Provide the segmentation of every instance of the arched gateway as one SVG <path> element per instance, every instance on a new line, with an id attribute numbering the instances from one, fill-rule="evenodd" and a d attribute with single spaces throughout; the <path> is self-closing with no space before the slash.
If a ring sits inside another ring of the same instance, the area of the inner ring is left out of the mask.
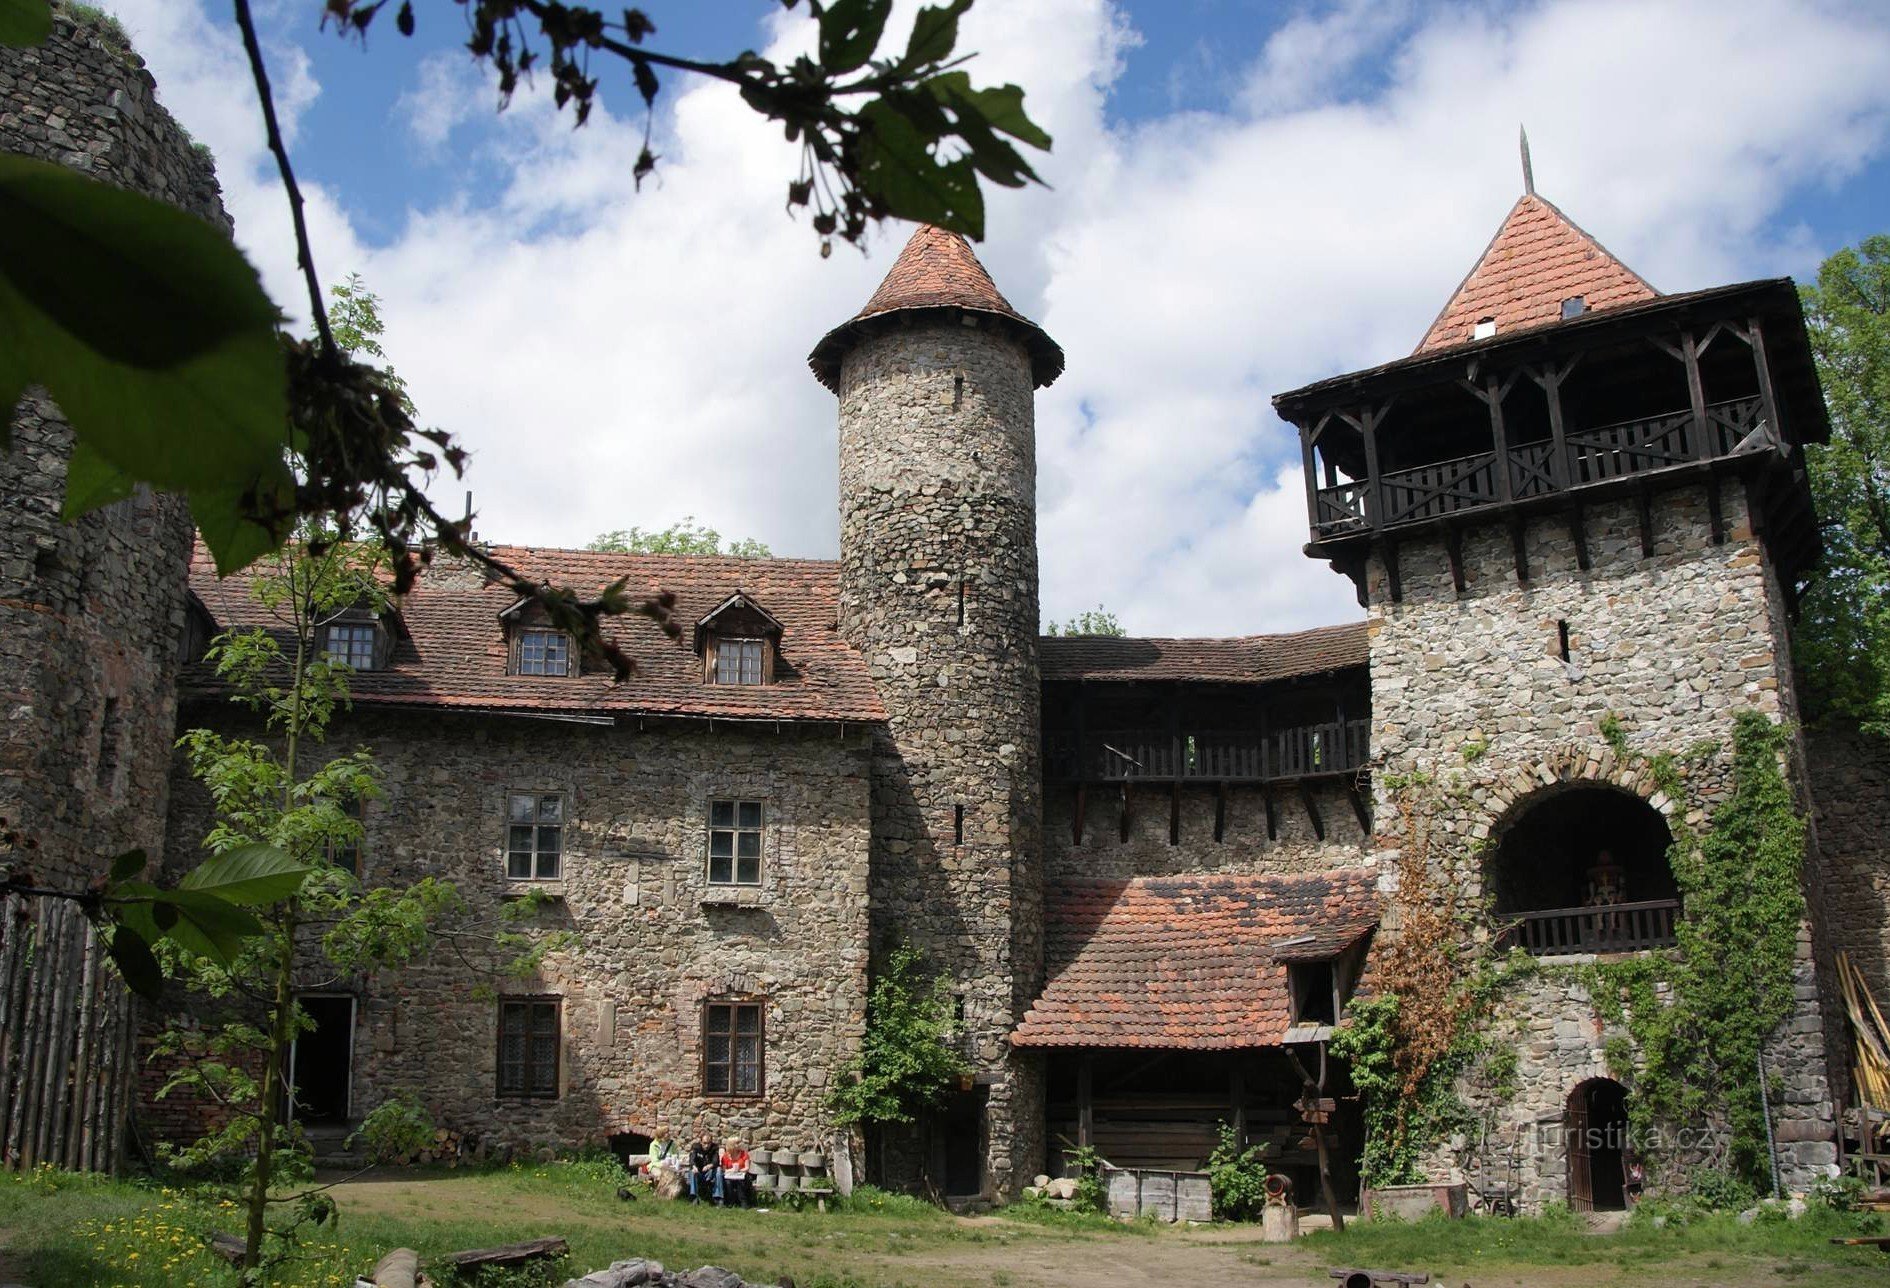
<path id="1" fill-rule="evenodd" d="M 1609 1078 L 1591 1078 L 1576 1085 L 1569 1094 L 1564 1121 L 1567 1149 L 1569 1205 L 1576 1211 L 1616 1211 L 1625 1209 L 1630 1183 L 1629 1173 L 1632 1157 L 1628 1141 L 1627 1093 L 1621 1084 Z"/>

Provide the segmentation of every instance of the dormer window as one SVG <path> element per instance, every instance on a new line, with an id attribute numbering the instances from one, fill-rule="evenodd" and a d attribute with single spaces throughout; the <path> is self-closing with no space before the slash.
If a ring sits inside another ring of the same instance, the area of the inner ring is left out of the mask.
<path id="1" fill-rule="evenodd" d="M 531 676 L 566 676 L 570 674 L 570 637 L 563 632 L 549 629 L 526 629 L 518 633 L 516 674 Z"/>
<path id="2" fill-rule="evenodd" d="M 1560 307 L 1561 318 L 1565 320 L 1574 318 L 1583 314 L 1587 307 L 1583 296 L 1574 296 L 1563 300 Z"/>
<path id="3" fill-rule="evenodd" d="M 764 683 L 763 661 L 767 642 L 758 638 L 720 637 L 714 643 L 714 683 L 723 684 L 758 685 Z"/>
<path id="4" fill-rule="evenodd" d="M 368 671 L 377 669 L 380 653 L 380 629 L 376 623 L 369 621 L 341 621 L 328 624 L 324 629 L 323 652 L 327 660 L 344 664 L 356 671 Z"/>
<path id="5" fill-rule="evenodd" d="M 773 683 L 782 624 L 746 593 L 737 591 L 700 620 L 695 631 L 695 647 L 704 660 L 704 682 L 722 685 L 765 685 Z"/>
<path id="6" fill-rule="evenodd" d="M 1292 1024 L 1331 1025 L 1336 1023 L 1339 1010 L 1338 984 L 1334 961 L 1329 959 L 1290 963 L 1287 967 Z"/>
<path id="7" fill-rule="evenodd" d="M 1473 327 L 1472 339 L 1477 340 L 1486 339 L 1495 336 L 1497 329 L 1495 316 L 1488 316 L 1478 320 Z"/>

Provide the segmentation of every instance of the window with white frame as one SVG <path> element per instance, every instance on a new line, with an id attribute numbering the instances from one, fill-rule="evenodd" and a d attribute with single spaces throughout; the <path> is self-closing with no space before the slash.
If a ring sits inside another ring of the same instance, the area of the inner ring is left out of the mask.
<path id="1" fill-rule="evenodd" d="M 324 654 L 328 661 L 343 663 L 357 671 L 375 670 L 377 658 L 377 626 L 370 622 L 336 622 L 326 626 L 323 644 Z"/>
<path id="2" fill-rule="evenodd" d="M 764 682 L 763 653 L 767 642 L 759 638 L 721 637 L 716 642 L 714 682 L 720 684 L 759 685 Z"/>
<path id="3" fill-rule="evenodd" d="M 506 872 L 508 878 L 515 880 L 555 880 L 561 876 L 562 836 L 565 819 L 564 801 L 561 795 L 553 793 L 512 793 L 509 797 Z"/>
<path id="4" fill-rule="evenodd" d="M 533 629 L 521 632 L 518 641 L 518 674 L 537 676 L 564 676 L 569 675 L 570 637 L 561 631 Z"/>
<path id="5" fill-rule="evenodd" d="M 759 885 L 760 881 L 762 842 L 764 823 L 763 804 L 758 801 L 722 799 L 710 801 L 709 814 L 708 881 L 713 884 Z"/>

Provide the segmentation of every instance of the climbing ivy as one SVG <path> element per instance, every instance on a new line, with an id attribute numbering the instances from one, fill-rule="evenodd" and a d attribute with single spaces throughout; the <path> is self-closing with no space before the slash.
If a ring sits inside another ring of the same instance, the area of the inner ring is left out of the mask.
<path id="1" fill-rule="evenodd" d="M 1696 835 L 1676 808 L 1669 860 L 1686 912 L 1676 926 L 1676 951 L 1589 967 L 1590 992 L 1601 1019 L 1626 1028 L 1630 1042 L 1612 1041 L 1604 1048 L 1612 1071 L 1635 1093 L 1629 1100 L 1633 1128 L 1645 1145 L 1656 1141 L 1659 1130 L 1713 1119 L 1727 1124 L 1728 1136 L 1719 1166 L 1750 1183 L 1770 1186 L 1764 1121 L 1767 1089 L 1758 1075 L 1762 1042 L 1791 1013 L 1797 938 L 1805 913 L 1801 879 L 1806 829 L 1779 761 L 1789 733 L 1754 710 L 1734 717 L 1732 793 L 1716 810 L 1711 829 Z M 1675 757 L 1649 756 L 1647 766 L 1657 788 L 1682 803 L 1684 787 Z"/>

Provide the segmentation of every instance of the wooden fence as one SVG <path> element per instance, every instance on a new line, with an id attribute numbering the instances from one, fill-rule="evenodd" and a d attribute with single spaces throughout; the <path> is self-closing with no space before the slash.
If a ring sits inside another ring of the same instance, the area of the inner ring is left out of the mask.
<path id="1" fill-rule="evenodd" d="M 0 1164 L 17 1171 L 45 1164 L 68 1170 L 115 1171 L 123 1155 L 130 1098 L 136 1075 L 133 1058 L 135 1035 L 132 1001 L 83 913 L 69 901 L 11 896 L 0 900 Z"/>

